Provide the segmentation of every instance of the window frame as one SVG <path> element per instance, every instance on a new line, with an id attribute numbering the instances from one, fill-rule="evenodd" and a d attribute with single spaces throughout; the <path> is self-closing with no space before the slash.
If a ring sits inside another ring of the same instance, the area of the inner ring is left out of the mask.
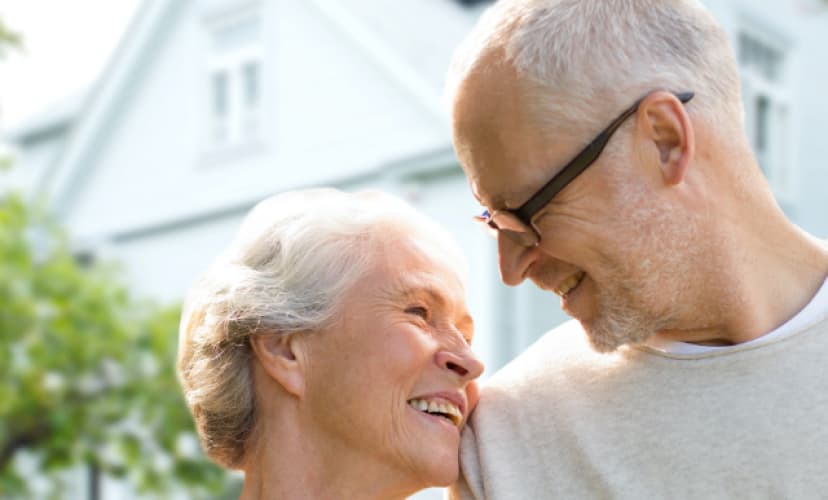
<path id="1" fill-rule="evenodd" d="M 203 80 L 205 89 L 202 104 L 206 109 L 205 117 L 204 150 L 211 153 L 257 145 L 261 142 L 264 116 L 262 109 L 265 90 L 264 79 L 263 12 L 258 2 L 236 3 L 221 12 L 214 12 L 203 19 L 206 57 Z M 215 96 L 214 79 L 221 74 L 226 80 L 226 111 L 220 115 L 215 113 Z M 249 39 L 243 36 L 237 46 L 232 43 L 225 46 L 221 37 L 231 30 L 252 22 L 254 27 Z M 252 106 L 248 101 L 245 70 L 252 65 L 256 67 L 256 99 Z"/>
<path id="2" fill-rule="evenodd" d="M 740 75 L 745 116 L 745 130 L 760 167 L 765 175 L 777 200 L 786 208 L 792 207 L 797 197 L 798 172 L 796 159 L 795 110 L 792 92 L 792 62 L 794 58 L 793 46 L 789 39 L 776 30 L 752 20 L 742 20 L 735 33 L 735 46 Z M 745 62 L 743 54 L 746 39 L 779 55 L 775 70 L 771 75 L 754 65 Z M 760 123 L 760 99 L 767 103 L 766 114 L 767 124 Z M 759 144 L 759 136 L 762 132 L 762 127 L 766 127 L 764 134 L 764 144 Z"/>

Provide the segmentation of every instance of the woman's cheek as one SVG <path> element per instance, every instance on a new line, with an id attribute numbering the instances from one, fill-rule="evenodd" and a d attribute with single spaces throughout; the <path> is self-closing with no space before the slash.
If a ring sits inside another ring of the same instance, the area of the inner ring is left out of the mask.
<path id="1" fill-rule="evenodd" d="M 476 380 L 468 383 L 466 387 L 467 398 L 469 407 L 469 414 L 474 410 L 478 403 L 479 399 L 479 390 L 478 383 Z"/>

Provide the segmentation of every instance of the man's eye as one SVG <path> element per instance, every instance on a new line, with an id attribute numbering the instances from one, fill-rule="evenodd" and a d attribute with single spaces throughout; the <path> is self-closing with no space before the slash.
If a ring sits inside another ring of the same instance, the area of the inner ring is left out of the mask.
<path id="1" fill-rule="evenodd" d="M 423 306 L 411 306 L 405 309 L 406 314 L 412 314 L 420 317 L 423 319 L 428 319 L 428 309 Z"/>

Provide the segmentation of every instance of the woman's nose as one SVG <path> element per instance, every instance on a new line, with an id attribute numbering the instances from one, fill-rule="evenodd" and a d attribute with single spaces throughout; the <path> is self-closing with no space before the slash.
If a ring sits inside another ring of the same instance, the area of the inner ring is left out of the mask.
<path id="1" fill-rule="evenodd" d="M 447 350 L 439 350 L 436 356 L 437 362 L 439 366 L 453 372 L 459 376 L 465 381 L 470 381 L 479 377 L 482 373 L 484 369 L 483 362 L 467 347 L 461 352 L 454 352 Z"/>
<path id="2" fill-rule="evenodd" d="M 520 244 L 504 234 L 498 234 L 498 260 L 501 279 L 506 285 L 513 286 L 519 285 L 526 277 L 526 272 L 529 267 L 536 259 L 538 255 L 538 251 L 537 247 L 527 247 Z"/>

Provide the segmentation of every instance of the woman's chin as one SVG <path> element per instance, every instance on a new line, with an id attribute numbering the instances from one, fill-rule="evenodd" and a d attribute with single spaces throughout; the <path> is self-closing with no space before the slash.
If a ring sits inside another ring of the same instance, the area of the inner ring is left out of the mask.
<path id="1" fill-rule="evenodd" d="M 407 441 L 406 446 L 409 454 L 409 463 L 416 464 L 417 476 L 428 482 L 429 487 L 441 487 L 448 486 L 456 482 L 459 472 L 459 454 L 460 434 L 458 429 L 444 418 L 431 415 L 409 408 L 408 416 L 416 427 L 408 436 L 420 436 L 416 441 Z"/>
<path id="2" fill-rule="evenodd" d="M 428 487 L 447 487 L 455 483 L 458 478 L 459 470 L 458 458 L 456 454 L 450 460 L 447 456 L 445 459 L 435 460 L 429 464 L 428 471 L 426 475 L 428 479 Z"/>

